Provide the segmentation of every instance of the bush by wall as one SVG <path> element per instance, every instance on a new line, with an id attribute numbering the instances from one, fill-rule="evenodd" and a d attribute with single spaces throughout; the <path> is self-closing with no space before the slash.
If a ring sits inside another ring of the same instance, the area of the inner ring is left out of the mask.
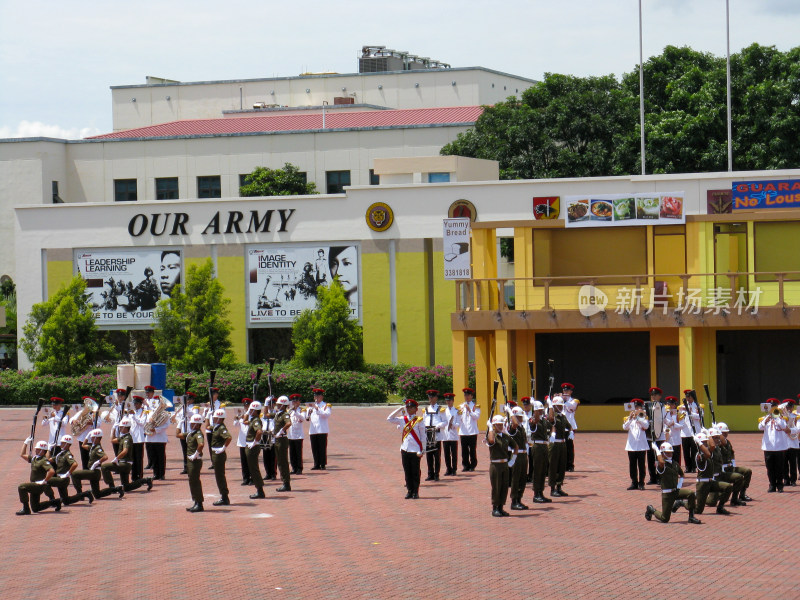
<path id="1" fill-rule="evenodd" d="M 101 397 L 105 396 L 112 390 L 116 388 L 116 375 L 109 372 L 83 375 L 75 377 L 60 377 L 49 375 L 35 375 L 30 371 L 19 371 L 8 370 L 0 372 L 0 405 L 35 405 L 40 397 L 49 400 L 50 397 L 57 396 L 63 398 L 69 404 L 80 404 L 82 396 Z"/>
<path id="2" fill-rule="evenodd" d="M 453 373 L 452 366 L 446 365 L 438 365 L 433 367 L 409 367 L 398 379 L 400 394 L 405 398 L 411 398 L 421 401 L 427 401 L 426 390 L 431 389 L 436 389 L 442 394 L 446 392 L 455 392 L 458 400 L 460 396 L 460 390 L 453 390 Z M 469 364 L 469 387 L 475 387 L 475 364 Z"/>

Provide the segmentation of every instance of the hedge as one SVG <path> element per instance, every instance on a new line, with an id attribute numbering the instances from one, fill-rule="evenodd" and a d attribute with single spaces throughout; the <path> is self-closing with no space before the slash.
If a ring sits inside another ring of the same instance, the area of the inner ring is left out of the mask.
<path id="1" fill-rule="evenodd" d="M 421 401 L 427 401 L 426 390 L 431 389 L 437 389 L 441 394 L 453 391 L 453 371 L 452 366 L 438 365 L 433 367 L 410 367 L 398 378 L 400 393 L 404 398 L 411 398 Z M 469 364 L 469 387 L 475 388 L 475 364 Z"/>

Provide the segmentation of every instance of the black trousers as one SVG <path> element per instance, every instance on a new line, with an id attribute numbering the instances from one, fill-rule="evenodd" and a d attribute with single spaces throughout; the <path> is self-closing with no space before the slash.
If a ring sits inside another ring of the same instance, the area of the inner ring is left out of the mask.
<path id="1" fill-rule="evenodd" d="M 681 465 L 682 449 L 682 445 L 673 445 L 673 464 L 679 466 Z"/>
<path id="2" fill-rule="evenodd" d="M 145 451 L 146 449 L 147 464 L 145 468 L 153 469 L 154 462 L 153 453 L 153 442 L 146 442 Z M 115 450 L 116 453 L 116 447 Z"/>
<path id="3" fill-rule="evenodd" d="M 477 464 L 477 434 L 475 435 L 464 435 L 460 436 L 462 461 L 462 468 L 464 471 L 476 469 Z"/>
<path id="4" fill-rule="evenodd" d="M 303 467 L 303 439 L 289 439 L 289 458 L 292 474 L 298 474 L 302 473 Z"/>
<path id="5" fill-rule="evenodd" d="M 628 451 L 629 465 L 629 472 L 632 483 L 637 484 L 644 484 L 645 474 L 645 459 L 646 451 Z"/>
<path id="6" fill-rule="evenodd" d="M 181 446 L 183 459 L 183 471 L 187 471 L 187 444 L 185 438 L 179 438 Z M 245 460 L 243 464 L 246 464 L 246 458 Z"/>
<path id="7" fill-rule="evenodd" d="M 440 473 L 441 459 L 441 454 L 442 446 L 441 442 L 435 442 L 435 449 L 430 451 L 426 452 L 427 469 L 429 478 L 438 478 Z"/>
<path id="8" fill-rule="evenodd" d="M 318 469 L 323 468 L 327 466 L 327 445 L 328 433 L 322 433 L 320 434 L 313 434 L 309 435 L 314 467 Z"/>
<path id="9" fill-rule="evenodd" d="M 795 484 L 798 477 L 798 460 L 800 457 L 800 449 L 790 448 L 786 452 L 786 461 L 784 469 L 784 479 L 786 484 Z"/>
<path id="10" fill-rule="evenodd" d="M 689 437 L 684 437 L 682 440 L 682 446 L 684 459 L 685 469 L 688 472 L 696 472 L 695 456 L 696 452 L 697 452 L 696 445 L 693 438 Z"/>
<path id="11" fill-rule="evenodd" d="M 206 434 L 207 438 L 206 449 L 206 453 L 210 453 L 209 452 L 213 453 L 213 451 L 211 451 L 212 443 L 212 437 L 213 435 L 210 427 Z M 215 467 L 212 460 L 212 462 L 209 467 L 209 470 L 214 470 Z"/>
<path id="12" fill-rule="evenodd" d="M 81 459 L 81 465 L 83 470 L 88 470 L 89 466 L 89 460 L 90 450 L 84 448 L 82 443 L 79 442 L 80 453 Z"/>
<path id="13" fill-rule="evenodd" d="M 533 480 L 534 460 L 534 445 L 531 445 L 528 449 L 527 458 L 528 461 L 527 480 L 530 484 Z"/>
<path id="14" fill-rule="evenodd" d="M 141 478 L 143 477 L 143 470 L 144 465 L 143 461 L 144 455 L 144 443 L 133 443 L 132 462 L 133 463 L 132 470 L 132 475 L 134 479 Z"/>
<path id="15" fill-rule="evenodd" d="M 651 446 L 646 452 L 647 460 L 647 467 L 649 475 L 649 480 L 652 481 L 658 482 L 660 478 L 659 477 L 656 471 L 655 464 L 656 464 L 655 457 L 655 453 Z M 655 443 L 660 446 L 660 441 Z"/>
<path id="16" fill-rule="evenodd" d="M 251 480 L 249 468 L 247 460 L 246 447 L 241 447 L 239 448 L 242 477 L 243 483 L 251 483 Z"/>
<path id="17" fill-rule="evenodd" d="M 785 457 L 785 451 L 764 451 L 765 464 L 770 486 L 779 489 L 783 489 L 784 483 L 784 470 L 786 458 Z"/>
<path id="18" fill-rule="evenodd" d="M 420 466 L 421 458 L 414 452 L 409 452 L 401 450 L 401 459 L 404 471 L 406 488 L 411 493 L 418 493 L 420 484 L 421 472 Z"/>
<path id="19" fill-rule="evenodd" d="M 575 453 L 574 446 L 574 439 L 567 438 L 565 441 L 566 447 L 567 457 L 566 470 L 573 470 L 574 468 Z"/>
<path id="20" fill-rule="evenodd" d="M 166 463 L 166 443 L 162 442 L 150 442 L 145 444 L 147 448 L 152 447 L 151 451 L 151 457 L 153 476 L 156 479 L 160 479 L 165 477 Z"/>
<path id="21" fill-rule="evenodd" d="M 458 442 L 454 440 L 452 441 L 446 441 L 442 442 L 444 450 L 444 456 L 447 473 L 454 474 L 457 472 L 457 464 Z"/>
<path id="22" fill-rule="evenodd" d="M 274 445 L 270 448 L 263 447 L 262 452 L 262 456 L 266 474 L 265 479 L 270 480 L 275 480 L 277 477 L 277 456 Z"/>

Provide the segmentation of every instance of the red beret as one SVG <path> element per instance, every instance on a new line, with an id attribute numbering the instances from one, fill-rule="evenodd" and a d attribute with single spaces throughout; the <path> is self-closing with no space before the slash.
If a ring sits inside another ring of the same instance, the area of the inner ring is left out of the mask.
<path id="1" fill-rule="evenodd" d="M 292 394 L 288 397 L 292 400 L 300 399 L 301 398 L 301 394 L 300 394 L 294 393 L 296 394 Z"/>
<path id="2" fill-rule="evenodd" d="M 766 400 L 768 401 L 767 402 L 774 404 L 780 404 L 780 401 L 776 398 L 770 398 Z"/>
<path id="3" fill-rule="evenodd" d="M 196 394 L 190 391 L 186 393 L 186 396 L 190 398 L 196 398 Z"/>
<path id="4" fill-rule="evenodd" d="M 312 391 L 313 394 L 316 395 L 324 394 L 324 389 L 318 388 L 313 388 Z"/>
<path id="5" fill-rule="evenodd" d="M 411 406 L 418 407 L 418 403 L 416 400 L 409 398 L 404 401 L 407 406 Z"/>
<path id="6" fill-rule="evenodd" d="M 219 388 L 215 387 L 212 387 L 208 390 L 212 393 L 219 393 Z"/>
<path id="7" fill-rule="evenodd" d="M 786 403 L 789 403 L 795 405 L 796 403 L 795 399 L 789 398 L 783 401 Z"/>
<path id="8" fill-rule="evenodd" d="M 143 387 L 145 391 L 155 391 L 155 387 L 151 385 L 147 385 Z"/>
<path id="9" fill-rule="evenodd" d="M 530 403 L 530 397 L 523 397 L 519 400 L 523 403 L 526 404 Z"/>
<path id="10" fill-rule="evenodd" d="M 58 397 L 51 397 L 50 399 L 53 404 L 62 403 L 65 401 L 62 398 Z"/>
<path id="11" fill-rule="evenodd" d="M 570 383 L 566 382 L 565 382 L 561 384 L 562 390 L 565 389 L 575 390 L 574 389 L 574 385 Z"/>
<path id="12" fill-rule="evenodd" d="M 637 398 L 633 398 L 632 401 L 635 404 L 644 405 L 644 401 L 641 399 Z"/>
<path id="13" fill-rule="evenodd" d="M 94 398 L 88 396 L 84 396 L 83 395 L 82 400 L 88 400 L 86 399 L 94 401 Z"/>
<path id="14" fill-rule="evenodd" d="M 430 389 L 426 391 L 426 395 L 433 396 L 438 396 L 439 394 L 438 390 L 432 389 Z"/>
<path id="15" fill-rule="evenodd" d="M 462 389 L 463 394 L 464 393 L 467 393 L 474 396 L 475 394 L 475 390 L 471 388 L 467 387 L 466 387 Z"/>
<path id="16" fill-rule="evenodd" d="M 144 400 L 145 399 L 141 396 L 135 395 L 133 397 L 133 401 L 136 402 L 143 402 Z"/>
<path id="17" fill-rule="evenodd" d="M 242 403 L 251 403 L 253 399 L 246 397 L 242 399 Z"/>
<path id="18" fill-rule="evenodd" d="M 651 395 L 658 394 L 660 395 L 664 393 L 663 392 L 660 388 L 656 387 L 651 387 L 649 390 L 649 394 Z"/>
<path id="19" fill-rule="evenodd" d="M 509 399 L 506 403 L 512 406 L 517 406 L 517 402 L 512 399 Z"/>
<path id="20" fill-rule="evenodd" d="M 446 398 L 454 398 L 455 396 L 455 394 L 450 392 L 447 392 L 442 395 Z"/>
<path id="21" fill-rule="evenodd" d="M 669 403 L 673 403 L 677 404 L 678 403 L 678 399 L 674 396 L 668 396 L 665 398 L 665 402 Z"/>
<path id="22" fill-rule="evenodd" d="M 125 394 L 126 392 L 126 390 L 121 388 L 119 388 L 115 390 L 115 393 L 120 394 Z"/>
<path id="23" fill-rule="evenodd" d="M 695 391 L 691 389 L 686 389 L 682 391 L 684 395 L 685 396 Z"/>

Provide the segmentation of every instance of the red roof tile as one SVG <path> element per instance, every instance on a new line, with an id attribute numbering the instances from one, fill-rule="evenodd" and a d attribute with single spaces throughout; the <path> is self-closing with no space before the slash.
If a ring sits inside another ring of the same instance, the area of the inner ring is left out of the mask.
<path id="1" fill-rule="evenodd" d="M 322 129 L 322 115 L 320 111 L 310 114 L 297 114 L 287 115 L 275 114 L 260 116 L 233 118 L 203 119 L 177 121 L 94 136 L 86 139 L 114 139 L 236 134 L 247 133 L 287 132 Z M 326 117 L 326 129 L 344 129 L 377 127 L 450 124 L 459 123 L 474 123 L 482 112 L 481 106 L 467 106 L 465 107 L 451 107 L 351 112 L 327 112 Z"/>

